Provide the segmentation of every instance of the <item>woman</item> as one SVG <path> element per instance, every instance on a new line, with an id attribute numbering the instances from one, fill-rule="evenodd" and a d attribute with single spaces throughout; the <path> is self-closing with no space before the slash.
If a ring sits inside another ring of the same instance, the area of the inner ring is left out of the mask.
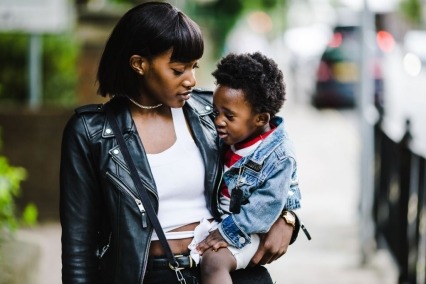
<path id="1" fill-rule="evenodd" d="M 106 44 L 98 69 L 99 95 L 113 97 L 106 105 L 90 105 L 79 108 L 69 121 L 63 133 L 60 185 L 61 189 L 60 208 L 62 231 L 62 265 L 63 283 L 178 283 L 176 272 L 168 267 L 165 252 L 140 203 L 141 198 L 136 190 L 127 165 L 123 158 L 114 133 L 106 119 L 105 110 L 110 109 L 113 113 L 144 185 L 150 195 L 150 201 L 156 210 L 171 249 L 182 265 L 180 271 L 188 282 L 197 282 L 198 268 L 191 268 L 184 262 L 188 260 L 188 246 L 193 236 L 192 232 L 202 218 L 219 218 L 217 207 L 217 191 L 220 178 L 220 166 L 215 128 L 210 116 L 212 112 L 211 103 L 204 98 L 207 94 L 196 94 L 193 89 L 196 83 L 194 72 L 203 53 L 204 44 L 199 26 L 169 3 L 152 2 L 140 5 L 128 11 L 119 21 Z M 297 236 L 297 230 L 279 218 L 268 234 L 263 238 L 258 252 L 252 259 L 252 265 L 270 263 L 285 253 L 290 240 Z M 266 270 L 260 265 L 232 275 L 236 283 L 272 283 Z"/>

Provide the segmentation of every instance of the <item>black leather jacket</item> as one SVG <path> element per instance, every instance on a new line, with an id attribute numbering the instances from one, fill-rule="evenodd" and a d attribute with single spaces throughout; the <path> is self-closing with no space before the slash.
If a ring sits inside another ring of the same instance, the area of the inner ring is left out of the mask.
<path id="1" fill-rule="evenodd" d="M 127 166 L 123 159 L 105 115 L 105 105 L 110 105 L 115 113 L 118 124 L 123 133 L 126 143 L 138 169 L 139 175 L 150 194 L 152 204 L 158 211 L 158 197 L 154 180 L 140 139 L 130 113 L 127 99 L 116 97 L 104 105 L 89 105 L 78 108 L 65 127 L 62 144 L 60 179 L 60 215 L 62 227 L 62 258 L 63 268 L 62 273 L 63 283 L 142 283 L 146 267 L 150 240 L 153 229 L 150 223 L 145 223 L 146 217 L 136 201 L 140 198 L 134 186 Z M 184 105 L 183 110 L 205 164 L 205 196 L 209 209 L 216 218 L 220 217 L 216 209 L 220 162 L 217 145 L 217 135 L 211 118 L 212 108 L 210 101 L 204 97 L 211 96 L 211 92 L 194 91 L 190 100 Z"/>

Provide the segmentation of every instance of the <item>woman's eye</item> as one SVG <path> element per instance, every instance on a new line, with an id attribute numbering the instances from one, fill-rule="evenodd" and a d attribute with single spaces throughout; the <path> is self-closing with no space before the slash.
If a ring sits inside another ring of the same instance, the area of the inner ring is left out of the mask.
<path id="1" fill-rule="evenodd" d="M 181 71 L 176 69 L 172 69 L 175 76 L 176 75 L 181 75 L 185 72 L 183 71 Z"/>

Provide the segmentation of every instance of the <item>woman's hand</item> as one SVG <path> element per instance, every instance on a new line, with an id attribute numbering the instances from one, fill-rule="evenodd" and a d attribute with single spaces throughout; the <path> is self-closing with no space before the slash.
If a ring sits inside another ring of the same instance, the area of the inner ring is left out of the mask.
<path id="1" fill-rule="evenodd" d="M 222 247 L 225 248 L 229 245 L 227 243 L 224 239 L 218 230 L 217 229 L 209 233 L 208 237 L 201 242 L 197 245 L 197 249 L 201 255 L 207 250 L 211 248 L 215 251 Z"/>
<path id="2" fill-rule="evenodd" d="M 259 264 L 263 265 L 268 264 L 276 260 L 286 253 L 293 233 L 293 227 L 285 222 L 282 218 L 278 218 L 278 220 L 273 224 L 268 233 L 260 235 L 260 244 L 258 249 L 254 256 L 253 256 L 249 265 L 252 266 Z"/>

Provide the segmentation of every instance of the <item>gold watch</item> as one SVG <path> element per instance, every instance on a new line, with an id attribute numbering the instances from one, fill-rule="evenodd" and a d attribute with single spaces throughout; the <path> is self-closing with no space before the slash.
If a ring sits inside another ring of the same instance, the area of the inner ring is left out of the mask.
<path id="1" fill-rule="evenodd" d="M 290 211 L 284 211 L 281 216 L 285 221 L 285 222 L 293 227 L 293 229 L 295 228 L 296 224 L 296 219 L 294 213 Z"/>

